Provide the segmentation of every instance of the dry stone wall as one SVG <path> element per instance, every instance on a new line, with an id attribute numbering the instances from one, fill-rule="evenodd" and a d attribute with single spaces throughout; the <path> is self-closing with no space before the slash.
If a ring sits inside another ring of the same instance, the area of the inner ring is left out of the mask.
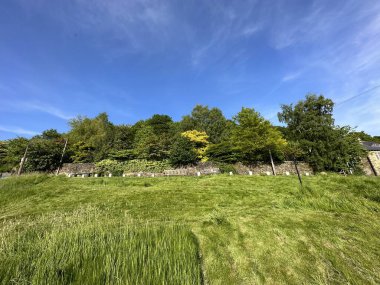
<path id="1" fill-rule="evenodd" d="M 260 162 L 256 163 L 258 164 L 247 166 L 243 165 L 239 163 L 234 166 L 238 174 L 248 174 L 250 170 L 254 175 L 272 175 L 273 173 L 271 164 Z M 296 169 L 293 161 L 285 161 L 282 163 L 275 163 L 275 170 L 277 175 L 281 175 L 296 174 Z M 309 164 L 304 162 L 298 162 L 297 165 L 299 172 L 303 175 L 308 175 L 313 173 L 313 171 Z"/>
<path id="2" fill-rule="evenodd" d="M 188 167 L 164 170 L 162 173 L 144 172 L 123 173 L 123 177 L 130 177 L 134 176 L 139 177 L 148 177 L 171 176 L 190 176 L 205 175 L 218 174 L 221 172 L 219 168 L 211 163 L 202 163 L 193 167 Z M 95 164 L 91 163 L 65 163 L 60 172 L 61 174 L 65 174 L 69 176 L 80 176 L 84 177 L 91 176 L 97 176 L 97 172 Z M 237 174 L 246 175 L 250 174 L 255 175 L 272 175 L 272 169 L 271 164 L 258 162 L 257 164 L 249 166 L 244 165 L 239 163 L 233 166 L 236 170 Z M 286 161 L 282 163 L 275 164 L 276 174 L 279 175 L 283 175 L 296 174 L 294 163 L 290 161 Z M 313 173 L 311 168 L 307 163 L 299 162 L 298 164 L 298 168 L 301 174 L 306 175 Z"/>
<path id="3" fill-rule="evenodd" d="M 96 169 L 96 167 L 94 163 L 64 163 L 60 171 L 61 174 L 67 174 L 65 175 L 76 174 L 90 174 L 95 173 Z"/>

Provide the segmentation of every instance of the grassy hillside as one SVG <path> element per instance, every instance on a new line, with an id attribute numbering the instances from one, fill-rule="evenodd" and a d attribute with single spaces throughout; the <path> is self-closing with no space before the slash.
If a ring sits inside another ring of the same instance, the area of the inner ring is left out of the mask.
<path id="1" fill-rule="evenodd" d="M 86 284 L 286 284 L 380 284 L 380 178 L 326 176 L 304 177 L 305 188 L 300 189 L 296 177 L 273 177 L 221 176 L 204 177 L 122 178 L 76 178 L 37 176 L 30 176 L 0 180 L 0 279 L 2 284 Z"/>

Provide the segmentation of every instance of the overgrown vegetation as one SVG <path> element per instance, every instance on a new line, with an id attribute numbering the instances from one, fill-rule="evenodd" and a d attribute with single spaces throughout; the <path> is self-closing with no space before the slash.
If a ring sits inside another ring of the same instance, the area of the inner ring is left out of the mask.
<path id="1" fill-rule="evenodd" d="M 206 284 L 380 284 L 380 251 L 380 179 L 356 176 L 344 177 L 335 175 L 304 177 L 304 188 L 300 190 L 296 176 L 277 176 L 265 177 L 255 176 L 219 175 L 205 177 L 121 178 L 75 178 L 40 176 L 27 176 L 0 180 L 0 284 L 10 284 L 9 280 L 17 284 L 65 284 L 74 280 L 74 284 L 200 284 L 202 280 L 201 267 Z"/>
<path id="2" fill-rule="evenodd" d="M 303 152 L 304 157 L 316 171 L 321 171 L 325 170 L 334 171 L 347 169 L 349 168 L 356 169 L 360 163 L 361 157 L 363 152 L 357 138 L 349 126 L 339 127 L 334 124 L 333 113 L 333 101 L 322 96 L 308 95 L 304 101 L 298 102 L 295 106 L 291 105 L 282 105 L 282 111 L 278 115 L 280 121 L 287 124 L 286 132 L 287 136 L 290 140 L 298 143 Z"/>
<path id="3" fill-rule="evenodd" d="M 141 159 L 136 159 L 123 162 L 119 162 L 115 160 L 106 159 L 96 163 L 97 172 L 105 174 L 107 173 L 111 173 L 116 176 L 124 173 L 141 172 L 151 172 L 153 173 L 162 172 L 166 169 L 168 169 L 172 166 L 170 164 L 167 160 L 161 161 L 152 161 Z"/>
<path id="4" fill-rule="evenodd" d="M 244 108 L 230 120 L 225 118 L 221 110 L 199 105 L 195 106 L 190 115 L 184 116 L 180 122 L 174 122 L 170 116 L 156 114 L 146 120 L 139 121 L 133 125 L 116 125 L 110 122 L 105 112 L 92 119 L 83 117 L 78 117 L 70 121 L 70 129 L 66 134 L 61 134 L 54 130 L 48 130 L 30 139 L 19 138 L 0 142 L 0 171 L 15 171 L 28 145 L 28 152 L 25 170 L 29 172 L 38 171 L 50 172 L 57 168 L 65 140 L 68 139 L 68 147 L 62 162 L 95 162 L 102 169 L 106 166 L 118 173 L 129 166 L 127 162 L 143 164 L 149 161 L 153 163 L 169 161 L 172 167 L 193 165 L 201 161 L 208 161 L 226 164 L 233 164 L 239 162 L 246 164 L 253 164 L 258 161 L 269 161 L 271 154 L 276 161 L 299 159 L 309 162 L 315 171 L 337 171 L 360 170 L 360 158 L 364 154 L 357 138 L 378 140 L 362 132 L 356 132 L 348 126 L 336 126 L 332 115 L 334 103 L 323 96 L 307 95 L 305 99 L 294 105 L 282 105 L 279 119 L 287 126 L 275 127 L 259 113 L 253 109 Z"/>
<path id="5" fill-rule="evenodd" d="M 0 235 L 2 242 L 0 246 L 0 276 L 1 284 L 128 284 L 201 284 L 202 279 L 198 248 L 193 235 L 187 227 L 172 225 L 159 226 L 147 224 L 135 226 L 128 221 L 106 222 L 98 222 L 99 214 L 96 210 L 90 208 L 75 212 L 71 215 L 53 215 L 48 219 L 44 216 L 21 224 L 15 221 L 4 223 L 0 230 Z"/>

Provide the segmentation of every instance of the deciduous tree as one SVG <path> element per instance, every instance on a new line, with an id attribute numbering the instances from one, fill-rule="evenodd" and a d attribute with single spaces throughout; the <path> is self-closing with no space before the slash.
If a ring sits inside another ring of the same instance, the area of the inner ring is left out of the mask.
<path id="1" fill-rule="evenodd" d="M 357 168 L 362 152 L 358 139 L 354 139 L 351 128 L 335 126 L 333 115 L 333 108 L 334 104 L 332 100 L 324 97 L 311 94 L 306 96 L 305 100 L 301 100 L 295 105 L 281 105 L 282 112 L 278 113 L 279 121 L 287 124 L 287 132 L 290 139 L 298 143 L 305 154 L 306 160 L 311 164 L 315 171 L 331 170 L 332 171 L 346 170 L 349 168 Z"/>
<path id="2" fill-rule="evenodd" d="M 269 158 L 269 152 L 270 150 L 276 159 L 281 159 L 283 150 L 286 144 L 286 140 L 282 136 L 282 134 L 258 113 L 253 109 L 247 108 L 243 108 L 234 118 L 236 125 L 232 132 L 231 140 L 243 162 L 248 163 L 252 163 L 258 161 L 267 161 Z"/>

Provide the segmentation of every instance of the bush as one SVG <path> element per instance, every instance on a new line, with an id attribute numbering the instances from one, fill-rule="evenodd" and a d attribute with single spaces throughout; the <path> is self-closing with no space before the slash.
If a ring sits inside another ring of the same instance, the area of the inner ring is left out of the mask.
<path id="1" fill-rule="evenodd" d="M 217 144 L 210 145 L 206 152 L 206 156 L 208 156 L 209 160 L 222 163 L 227 164 L 235 163 L 241 160 L 241 154 L 238 150 L 233 148 L 233 146 L 230 142 L 226 141 L 228 142 L 224 142 Z"/>
<path id="2" fill-rule="evenodd" d="M 121 176 L 123 173 L 123 163 L 117 162 L 116 160 L 106 159 L 96 163 L 96 171 L 104 174 L 107 173 L 111 173 L 116 176 Z"/>
<path id="3" fill-rule="evenodd" d="M 167 169 L 171 168 L 170 164 L 167 160 L 159 161 L 152 161 L 141 159 L 137 159 L 133 160 L 127 161 L 123 163 L 123 168 L 125 172 L 154 172 L 159 173 L 157 172 L 162 172 Z"/>
<path id="4" fill-rule="evenodd" d="M 124 162 L 119 162 L 115 160 L 106 159 L 96 163 L 96 171 L 102 173 L 111 173 L 116 176 L 121 176 L 125 172 L 156 172 L 154 173 L 162 172 L 166 169 L 171 169 L 169 162 L 165 160 L 163 161 L 152 161 L 141 159 L 137 159 Z"/>
<path id="5" fill-rule="evenodd" d="M 231 172 L 235 174 L 237 173 L 237 171 L 235 167 L 233 167 L 235 166 L 230 164 L 224 163 L 219 163 L 218 165 L 217 163 L 218 168 L 219 168 L 221 173 L 227 173 Z"/>
<path id="6" fill-rule="evenodd" d="M 176 167 L 181 166 L 192 165 L 196 164 L 199 160 L 198 156 L 194 149 L 192 144 L 189 140 L 182 136 L 179 136 L 173 145 L 170 154 L 170 164 Z"/>

